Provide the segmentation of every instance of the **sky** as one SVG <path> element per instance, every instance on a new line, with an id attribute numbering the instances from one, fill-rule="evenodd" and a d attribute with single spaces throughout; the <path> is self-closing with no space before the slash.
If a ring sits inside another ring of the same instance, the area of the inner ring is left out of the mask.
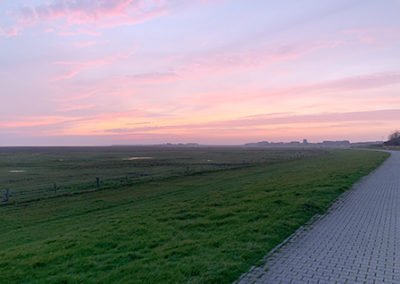
<path id="1" fill-rule="evenodd" d="M 0 1 L 0 146 L 97 145 L 183 143 L 195 142 L 203 144 L 240 144 L 259 141 L 299 141 L 305 138 L 310 142 L 347 139 L 354 142 L 385 140 L 390 133 L 400 127 L 400 0 L 280 0 L 26 0 Z"/>

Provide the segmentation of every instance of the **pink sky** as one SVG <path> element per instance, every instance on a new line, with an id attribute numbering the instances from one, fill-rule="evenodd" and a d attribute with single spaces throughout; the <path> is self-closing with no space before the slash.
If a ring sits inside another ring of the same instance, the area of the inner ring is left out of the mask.
<path id="1" fill-rule="evenodd" d="M 310 141 L 333 140 L 369 141 L 384 140 L 390 132 L 400 127 L 400 1 L 396 0 L 374 1 L 349 0 L 327 1 L 307 0 L 303 1 L 191 0 L 37 0 L 25 1 L 17 0 L 0 3 L 0 76 L 1 90 L 0 119 L 0 146 L 43 145 L 92 145 L 177 143 L 196 142 L 204 144 L 239 144 L 258 141 L 289 141 L 306 139 Z"/>

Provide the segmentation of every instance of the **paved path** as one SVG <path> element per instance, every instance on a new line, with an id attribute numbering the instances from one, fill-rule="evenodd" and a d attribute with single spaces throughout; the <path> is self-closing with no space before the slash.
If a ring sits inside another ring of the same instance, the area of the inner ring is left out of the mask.
<path id="1" fill-rule="evenodd" d="M 394 151 L 389 159 L 378 169 L 355 186 L 349 191 L 335 204 L 327 214 L 305 229 L 299 229 L 291 239 L 274 253 L 267 256 L 267 261 L 264 267 L 252 269 L 240 279 L 238 283 L 400 283 L 400 151 Z"/>

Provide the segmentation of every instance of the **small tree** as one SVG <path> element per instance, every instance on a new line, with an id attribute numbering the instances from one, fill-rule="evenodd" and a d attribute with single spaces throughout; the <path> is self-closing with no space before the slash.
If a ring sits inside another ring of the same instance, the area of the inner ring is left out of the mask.
<path id="1" fill-rule="evenodd" d="M 391 134 L 390 135 L 389 134 L 388 141 L 383 144 L 386 145 L 391 146 L 396 145 L 400 145 L 400 131 L 397 130 L 395 131 Z"/>
<path id="2" fill-rule="evenodd" d="M 394 133 L 390 134 L 388 138 L 389 140 L 390 141 L 395 140 L 400 138 L 400 131 L 398 130 L 397 129 Z"/>

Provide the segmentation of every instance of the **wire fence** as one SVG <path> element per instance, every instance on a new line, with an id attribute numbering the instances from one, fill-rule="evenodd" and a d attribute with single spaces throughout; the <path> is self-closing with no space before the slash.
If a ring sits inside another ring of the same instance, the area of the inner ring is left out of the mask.
<path id="1" fill-rule="evenodd" d="M 240 162 L 242 163 L 220 163 L 198 164 L 182 165 L 178 167 L 157 169 L 149 169 L 145 172 L 128 172 L 123 175 L 111 176 L 106 177 L 99 174 L 89 179 L 77 182 L 69 181 L 55 182 L 40 184 L 36 184 L 29 186 L 21 186 L 13 188 L 10 187 L 0 190 L 3 202 L 0 202 L 0 206 L 17 202 L 26 202 L 57 197 L 116 188 L 123 186 L 135 185 L 136 184 L 169 178 L 194 175 L 221 170 L 245 167 L 245 166 L 254 165 L 253 163 Z"/>

